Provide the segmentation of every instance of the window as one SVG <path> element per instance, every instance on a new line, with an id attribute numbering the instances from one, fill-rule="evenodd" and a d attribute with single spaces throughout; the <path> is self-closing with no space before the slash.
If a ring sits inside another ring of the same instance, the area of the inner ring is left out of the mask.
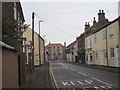
<path id="1" fill-rule="evenodd" d="M 111 57 L 114 57 L 114 48 L 110 48 L 110 53 Z"/>
<path id="2" fill-rule="evenodd" d="M 96 35 L 94 35 L 94 43 L 96 43 Z"/>
<path id="3" fill-rule="evenodd" d="M 106 31 L 104 29 L 103 34 L 103 40 L 107 39 L 106 38 Z"/>
<path id="4" fill-rule="evenodd" d="M 86 61 L 88 61 L 88 54 L 86 54 Z"/>
<path id="5" fill-rule="evenodd" d="M 92 53 L 90 53 L 90 61 L 92 61 Z"/>
<path id="6" fill-rule="evenodd" d="M 14 9 L 13 7 L 14 11 L 14 18 L 16 21 L 17 17 L 17 11 L 16 7 L 17 9 L 16 2 L 14 2 Z"/>
<path id="7" fill-rule="evenodd" d="M 114 31 L 113 27 L 109 27 L 109 34 L 110 38 L 114 37 Z"/>
<path id="8" fill-rule="evenodd" d="M 95 51 L 95 58 L 98 59 L 98 53 L 99 52 Z"/>
<path id="9" fill-rule="evenodd" d="M 90 40 L 90 47 L 92 47 L 91 36 L 89 42 Z"/>

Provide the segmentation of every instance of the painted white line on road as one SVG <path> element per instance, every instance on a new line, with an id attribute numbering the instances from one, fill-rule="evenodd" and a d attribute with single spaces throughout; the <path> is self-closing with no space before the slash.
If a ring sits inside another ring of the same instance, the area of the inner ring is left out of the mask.
<path id="1" fill-rule="evenodd" d="M 76 85 L 71 81 L 69 82 L 73 85 Z"/>
<path id="2" fill-rule="evenodd" d="M 87 76 L 87 75 L 81 72 L 77 72 L 85 76 Z"/>
<path id="3" fill-rule="evenodd" d="M 83 83 L 79 81 L 76 81 L 80 84 L 83 85 Z"/>
<path id="4" fill-rule="evenodd" d="M 104 86 L 100 86 L 100 87 L 105 88 Z"/>
<path id="5" fill-rule="evenodd" d="M 107 86 L 108 88 L 112 88 L 113 87 Z"/>
<path id="6" fill-rule="evenodd" d="M 88 81 L 92 82 L 94 81 L 90 80 Z"/>
<path id="7" fill-rule="evenodd" d="M 77 70 L 71 69 L 72 71 L 76 71 Z"/>
<path id="8" fill-rule="evenodd" d="M 62 83 L 65 87 L 66 85 L 70 86 L 72 85 L 67 82 L 62 82 Z"/>
<path id="9" fill-rule="evenodd" d="M 95 89 L 98 89 L 100 87 L 94 86 Z"/>
<path id="10" fill-rule="evenodd" d="M 91 78 L 102 83 L 107 85 L 112 86 L 112 85 L 107 83 L 95 78 Z"/>
<path id="11" fill-rule="evenodd" d="M 84 81 L 87 82 L 89 84 L 90 84 L 92 83 L 86 80 Z"/>

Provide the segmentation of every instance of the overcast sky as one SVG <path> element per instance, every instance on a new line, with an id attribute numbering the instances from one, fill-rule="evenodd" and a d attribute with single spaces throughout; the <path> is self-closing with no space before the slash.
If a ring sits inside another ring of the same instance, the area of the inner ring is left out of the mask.
<path id="1" fill-rule="evenodd" d="M 27 1 L 21 0 L 22 1 L 22 5 L 23 11 L 25 18 L 26 22 L 24 23 L 32 25 L 31 24 L 31 18 L 32 12 L 35 12 L 35 31 L 38 32 L 39 32 L 39 26 L 38 22 L 41 20 L 43 21 L 41 24 L 41 36 L 46 39 L 45 40 L 46 44 L 50 43 L 48 42 L 55 43 L 62 43 L 62 45 L 65 41 L 67 44 L 67 45 L 73 42 L 84 30 L 84 26 L 85 22 L 90 22 L 90 25 L 92 25 L 93 19 L 93 17 L 95 17 L 97 22 L 98 20 L 98 15 L 99 9 L 104 10 L 107 19 L 108 19 L 111 21 L 117 18 L 118 16 L 118 1 L 120 0 L 108 0 L 110 1 L 105 0 L 101 0 L 101 2 L 100 2 L 97 0 L 92 0 L 91 2 L 87 0 L 49 0 L 39 0 L 39 3 L 38 0 L 31 0 Z"/>

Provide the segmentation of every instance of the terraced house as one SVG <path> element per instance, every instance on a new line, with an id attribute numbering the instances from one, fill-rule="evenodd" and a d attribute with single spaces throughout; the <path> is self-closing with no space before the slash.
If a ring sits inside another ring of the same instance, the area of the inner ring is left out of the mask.
<path id="1" fill-rule="evenodd" d="M 91 44 L 93 44 L 94 56 L 94 64 L 100 65 L 111 66 L 115 67 L 119 67 L 120 62 L 119 57 L 119 48 L 118 43 L 120 38 L 118 37 L 120 37 L 119 34 L 120 30 L 119 32 L 120 29 L 119 24 L 120 17 L 118 17 L 118 18 L 108 24 L 97 31 L 93 33 L 92 37 L 94 37 L 94 42 Z"/>

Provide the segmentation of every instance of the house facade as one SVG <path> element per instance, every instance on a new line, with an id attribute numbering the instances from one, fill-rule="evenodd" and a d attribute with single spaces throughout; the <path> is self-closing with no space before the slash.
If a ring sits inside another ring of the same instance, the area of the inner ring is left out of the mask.
<path id="1" fill-rule="evenodd" d="M 44 59 L 45 61 L 44 56 L 44 50 L 45 52 L 44 47 L 44 39 L 40 36 L 39 35 L 37 32 L 34 32 L 34 47 L 35 48 L 31 47 L 32 37 L 31 38 L 32 34 L 32 29 L 28 27 L 24 33 L 23 32 L 23 37 L 26 38 L 26 46 L 25 44 L 26 48 L 27 56 L 26 64 L 31 64 L 31 57 L 32 49 L 34 49 L 34 64 L 35 66 L 39 66 L 44 63 Z"/>
<path id="2" fill-rule="evenodd" d="M 120 62 L 119 59 L 119 48 L 118 44 L 119 46 L 119 40 L 118 42 L 119 38 L 119 29 L 120 31 L 119 23 L 119 19 L 120 17 L 118 17 L 118 18 L 108 24 L 102 28 L 98 30 L 98 31 L 93 34 L 93 38 L 95 35 L 97 36 L 96 43 L 95 42 L 93 47 L 95 60 L 94 60 L 95 62 L 94 63 L 98 65 L 102 65 L 115 67 L 119 67 Z"/>
<path id="3" fill-rule="evenodd" d="M 21 3 L 19 2 L 2 2 L 2 27 L 3 25 L 2 30 L 2 36 L 3 42 L 4 42 L 14 47 L 16 47 L 14 48 L 18 51 L 22 51 L 22 42 L 21 40 L 24 29 L 23 27 L 22 29 L 22 26 L 25 21 L 22 9 Z"/>
<path id="4" fill-rule="evenodd" d="M 77 62 L 77 58 L 78 56 L 77 52 L 78 48 L 78 44 L 76 40 L 75 41 L 68 45 L 66 49 L 66 54 L 67 62 Z"/>
<path id="5" fill-rule="evenodd" d="M 93 36 L 91 35 L 86 38 L 85 39 L 85 52 L 86 50 L 85 54 L 86 58 L 85 56 L 86 64 L 93 64 L 94 63 L 93 52 L 94 54 L 93 45 Z"/>
<path id="6" fill-rule="evenodd" d="M 14 47 L 14 48 L 17 52 L 16 51 L 17 59 L 17 65 L 15 60 L 15 64 L 16 64 L 18 68 L 15 68 L 19 70 L 18 71 L 16 75 L 18 75 L 18 79 L 19 83 L 18 81 L 19 86 L 23 85 L 25 82 L 25 62 L 24 64 L 25 59 L 25 55 L 22 48 L 23 48 L 22 37 L 22 36 L 24 29 L 23 24 L 25 21 L 23 13 L 22 8 L 20 1 L 16 2 L 2 2 L 2 42 L 4 42 L 4 43 L 13 47 Z M 7 76 L 7 79 L 11 78 L 13 76 Z M 11 58 L 13 58 L 12 56 Z M 13 61 L 12 63 L 14 63 Z M 5 68 L 7 68 L 6 66 Z M 11 68 L 10 66 L 9 68 Z"/>
<path id="7" fill-rule="evenodd" d="M 59 43 L 48 43 L 50 44 L 46 45 L 45 50 L 48 50 L 48 55 L 46 52 L 46 60 L 63 60 L 64 58 L 64 49 L 65 49 L 63 45 Z"/>
<path id="8" fill-rule="evenodd" d="M 77 62 L 84 63 L 85 63 L 85 39 L 84 41 L 85 37 L 85 34 L 83 33 L 78 37 L 77 37 L 78 51 L 77 50 L 78 55 Z"/>

